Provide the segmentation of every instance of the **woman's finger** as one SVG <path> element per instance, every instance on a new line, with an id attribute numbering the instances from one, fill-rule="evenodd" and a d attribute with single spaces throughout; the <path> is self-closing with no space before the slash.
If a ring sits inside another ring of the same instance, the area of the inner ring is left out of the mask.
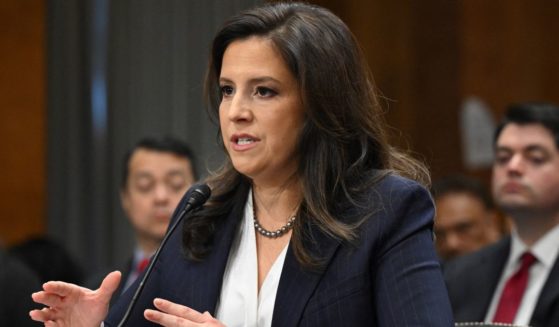
<path id="1" fill-rule="evenodd" d="M 31 319 L 35 321 L 44 322 L 51 320 L 54 320 L 58 318 L 58 312 L 55 310 L 49 309 L 51 308 L 44 308 L 38 311 L 38 309 L 30 311 L 29 315 L 30 315 Z"/>
<path id="2" fill-rule="evenodd" d="M 104 293 L 112 294 L 118 287 L 119 284 L 121 279 L 121 272 L 119 271 L 114 271 L 110 273 L 103 279 L 99 289 Z"/>
<path id="3" fill-rule="evenodd" d="M 32 298 L 34 302 L 42 304 L 47 306 L 54 307 L 59 306 L 61 303 L 61 299 L 58 295 L 41 291 L 42 292 L 37 292 L 32 294 Z"/>
<path id="4" fill-rule="evenodd" d="M 31 310 L 29 313 L 30 318 L 35 321 L 43 322 L 46 320 L 48 320 L 42 311 L 37 309 L 36 310 Z"/>
<path id="5" fill-rule="evenodd" d="M 67 283 L 65 282 L 55 281 L 51 281 L 44 284 L 43 285 L 44 292 L 56 294 L 62 297 L 68 296 L 68 295 L 72 294 L 72 292 L 81 288 L 81 287 L 74 284 Z"/>
<path id="6" fill-rule="evenodd" d="M 166 327 L 196 327 L 201 326 L 200 324 L 181 317 L 169 314 L 160 311 L 149 309 L 144 310 L 144 317 L 150 321 Z"/>
<path id="7" fill-rule="evenodd" d="M 59 327 L 59 324 L 57 322 L 53 321 L 48 321 L 44 323 L 45 327 Z"/>
<path id="8" fill-rule="evenodd" d="M 169 314 L 173 316 L 181 317 L 193 322 L 200 323 L 204 322 L 206 320 L 203 314 L 195 310 L 188 307 L 171 302 L 157 297 L 154 301 L 154 304 L 156 308 L 165 313 Z"/>

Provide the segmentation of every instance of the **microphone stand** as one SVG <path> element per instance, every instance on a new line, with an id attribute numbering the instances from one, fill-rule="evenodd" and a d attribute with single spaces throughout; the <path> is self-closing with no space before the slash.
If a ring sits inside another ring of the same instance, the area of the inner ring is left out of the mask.
<path id="1" fill-rule="evenodd" d="M 118 327 L 123 327 L 128 320 L 133 309 L 145 285 L 145 284 L 153 269 L 161 251 L 173 232 L 181 222 L 186 213 L 206 202 L 210 195 L 210 190 L 208 186 L 204 184 L 194 187 L 189 199 L 184 209 L 179 214 L 174 224 L 169 229 L 157 250 L 152 257 L 144 275 L 141 280 L 125 313 L 118 325 Z"/>

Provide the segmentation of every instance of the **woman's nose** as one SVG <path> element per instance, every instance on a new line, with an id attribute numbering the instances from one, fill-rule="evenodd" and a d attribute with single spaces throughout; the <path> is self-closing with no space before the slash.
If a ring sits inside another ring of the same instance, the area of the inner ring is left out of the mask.
<path id="1" fill-rule="evenodd" d="M 231 121 L 249 121 L 252 117 L 251 109 L 250 104 L 250 99 L 243 95 L 242 92 L 237 92 L 231 97 L 229 104 L 228 112 L 228 116 Z"/>

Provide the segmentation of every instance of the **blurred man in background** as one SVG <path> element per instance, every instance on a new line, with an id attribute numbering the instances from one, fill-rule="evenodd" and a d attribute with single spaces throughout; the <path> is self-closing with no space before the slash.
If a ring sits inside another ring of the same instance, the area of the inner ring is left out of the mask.
<path id="1" fill-rule="evenodd" d="M 444 272 L 456 322 L 481 321 L 507 323 L 536 327 L 559 327 L 559 266 L 557 258 L 559 253 L 559 107 L 543 103 L 524 103 L 509 107 L 503 120 L 497 129 L 494 144 L 496 157 L 493 168 L 492 190 L 496 203 L 514 221 L 511 235 L 493 245 L 445 264 Z"/>
<path id="2" fill-rule="evenodd" d="M 41 283 L 53 280 L 63 281 L 71 283 L 78 284 L 82 282 L 84 277 L 83 273 L 83 269 L 62 243 L 52 237 L 44 235 L 37 235 L 28 238 L 21 242 L 9 248 L 9 253 L 20 260 L 35 272 Z"/>
<path id="3" fill-rule="evenodd" d="M 459 175 L 455 175 L 440 179 L 433 184 L 432 191 L 436 206 L 435 228 L 437 251 L 444 261 L 479 249 L 498 240 L 502 236 L 497 221 L 497 215 L 491 195 L 482 183 L 475 179 Z"/>
<path id="4" fill-rule="evenodd" d="M 114 293 L 116 297 L 132 284 L 148 265 L 150 257 L 154 254 L 163 238 L 169 224 L 171 216 L 183 195 L 196 180 L 196 176 L 193 153 L 186 144 L 176 138 L 166 137 L 161 139 L 151 138 L 146 138 L 139 141 L 125 156 L 123 161 L 120 194 L 122 207 L 133 228 L 136 242 L 136 248 L 129 261 L 117 269 L 123 273 L 119 289 Z M 104 272 L 95 275 L 86 282 L 86 286 L 97 288 L 105 274 Z"/>
<path id="5" fill-rule="evenodd" d="M 37 326 L 37 323 L 33 321 L 29 318 L 29 310 L 35 308 L 41 308 L 37 304 L 33 302 L 30 295 L 38 289 L 36 288 L 41 286 L 39 279 L 33 271 L 15 257 L 10 255 L 2 248 L 0 248 L 0 326 Z"/>

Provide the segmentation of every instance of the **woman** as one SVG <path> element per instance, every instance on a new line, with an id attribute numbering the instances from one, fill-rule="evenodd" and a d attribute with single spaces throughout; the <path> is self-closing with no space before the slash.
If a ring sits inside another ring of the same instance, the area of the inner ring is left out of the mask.
<path id="1" fill-rule="evenodd" d="M 331 326 L 452 326 L 451 311 L 434 250 L 432 236 L 433 206 L 427 191 L 417 183 L 399 175 L 427 181 L 424 167 L 387 145 L 383 122 L 371 79 L 354 37 L 341 20 L 325 9 L 305 4 L 291 3 L 266 5 L 243 13 L 227 22 L 214 39 L 206 84 L 211 116 L 219 119 L 221 137 L 228 157 L 221 171 L 208 180 L 213 195 L 205 206 L 186 220 L 181 234 L 175 233 L 163 251 L 129 321 L 130 326 L 151 325 L 149 321 L 165 326 Z M 109 295 L 118 283 L 119 273 L 108 274 L 99 290 L 93 291 L 58 282 L 45 284 L 44 290 L 33 295 L 34 300 L 49 306 L 41 311 L 31 311 L 32 318 L 51 326 L 75 325 L 98 326 L 105 317 Z M 116 326 L 132 296 L 129 291 L 111 310 L 105 321 L 105 326 Z"/>

